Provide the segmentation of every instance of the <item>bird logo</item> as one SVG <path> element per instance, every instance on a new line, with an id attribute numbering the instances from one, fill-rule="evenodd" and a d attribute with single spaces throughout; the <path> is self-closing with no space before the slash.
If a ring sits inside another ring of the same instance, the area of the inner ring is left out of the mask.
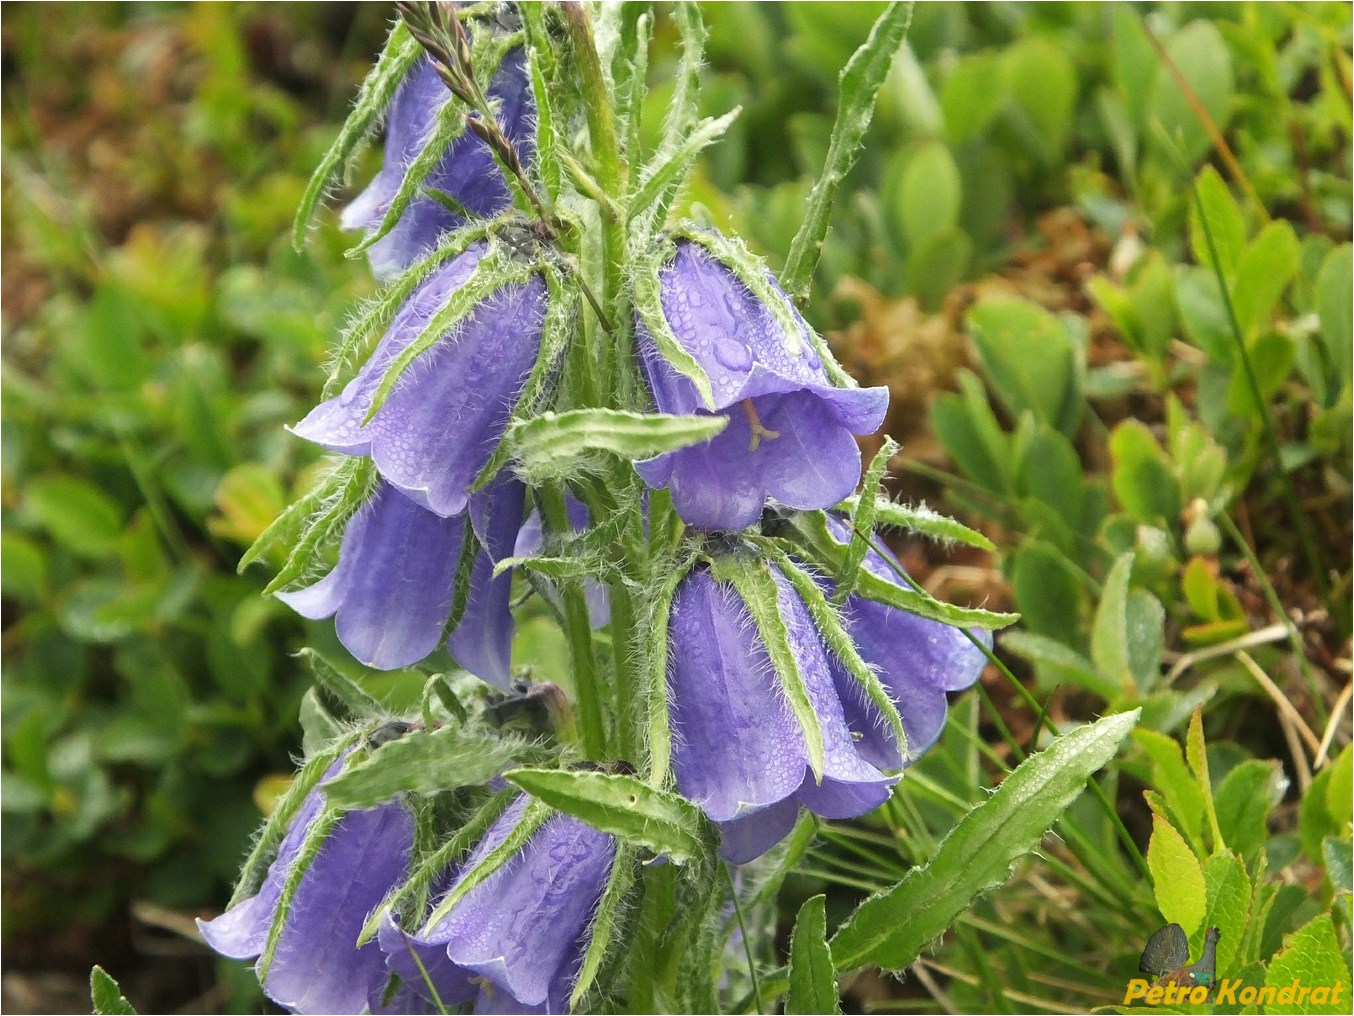
<path id="1" fill-rule="evenodd" d="M 1210 926 L 1206 931 L 1203 951 L 1199 959 L 1190 965 L 1188 939 L 1180 924 L 1170 923 L 1151 935 L 1141 956 L 1139 970 L 1157 978 L 1155 985 L 1188 987 L 1201 986 L 1212 988 L 1216 983 L 1216 947 L 1221 935 L 1219 928 Z"/>

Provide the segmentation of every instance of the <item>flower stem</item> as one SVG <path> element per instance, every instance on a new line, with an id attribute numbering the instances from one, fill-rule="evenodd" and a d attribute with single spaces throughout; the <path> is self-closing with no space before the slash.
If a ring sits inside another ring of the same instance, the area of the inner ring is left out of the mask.
<path id="1" fill-rule="evenodd" d="M 560 582 L 560 592 L 564 608 L 564 632 L 570 650 L 573 680 L 583 750 L 590 760 L 604 760 L 607 756 L 607 740 L 601 702 L 602 682 L 592 638 L 591 625 L 582 588 L 577 582 Z M 542 487 L 540 491 L 540 506 L 546 524 L 555 532 L 568 532 L 570 527 L 563 494 L 557 487 Z"/>

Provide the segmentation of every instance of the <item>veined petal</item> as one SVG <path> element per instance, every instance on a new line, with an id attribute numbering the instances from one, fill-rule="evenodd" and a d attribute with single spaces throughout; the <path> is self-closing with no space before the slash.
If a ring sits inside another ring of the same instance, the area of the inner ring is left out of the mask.
<path id="1" fill-rule="evenodd" d="M 783 697 L 775 671 L 744 604 L 731 586 L 720 585 L 707 570 L 696 570 L 679 585 L 673 601 L 669 629 L 669 685 L 674 768 L 680 791 L 719 823 L 781 801 L 795 792 L 803 780 L 807 762 L 803 736 Z"/>
<path id="2" fill-rule="evenodd" d="M 420 507 L 383 482 L 349 522 L 340 547 L 340 561 L 331 574 L 310 588 L 282 595 L 282 599 L 312 618 L 336 612 L 336 631 L 341 642 L 361 663 L 379 669 L 393 669 L 418 663 L 437 648 L 451 608 L 455 574 L 463 535 L 463 518 L 443 518 Z"/>

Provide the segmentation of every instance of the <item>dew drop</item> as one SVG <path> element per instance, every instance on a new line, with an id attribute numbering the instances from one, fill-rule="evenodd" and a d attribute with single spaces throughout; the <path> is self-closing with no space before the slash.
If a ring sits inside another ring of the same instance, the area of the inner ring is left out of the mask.
<path id="1" fill-rule="evenodd" d="M 728 369 L 736 371 L 743 371 L 749 368 L 752 362 L 752 355 L 747 346 L 735 340 L 726 338 L 715 342 L 714 349 L 714 354 L 717 360 Z"/>

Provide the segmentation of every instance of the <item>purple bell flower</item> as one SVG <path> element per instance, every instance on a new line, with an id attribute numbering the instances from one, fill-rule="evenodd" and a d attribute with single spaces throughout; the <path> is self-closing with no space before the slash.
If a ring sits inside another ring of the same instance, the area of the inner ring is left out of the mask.
<path id="1" fill-rule="evenodd" d="M 382 476 L 418 504 L 443 517 L 464 511 L 472 483 L 490 459 L 505 430 L 512 410 L 539 356 L 546 305 L 546 283 L 538 273 L 525 282 L 505 285 L 409 366 L 370 423 L 363 424 L 385 372 L 471 274 L 487 248 L 481 242 L 440 267 L 416 289 L 394 318 L 371 357 L 339 395 L 322 403 L 293 428 L 295 433 L 337 453 L 372 456 Z"/>
<path id="2" fill-rule="evenodd" d="M 389 977 L 384 955 L 375 940 L 358 948 L 356 942 L 367 917 L 407 875 L 414 832 L 413 816 L 404 804 L 393 801 L 371 809 L 347 813 L 339 820 L 302 877 L 288 912 L 270 967 L 261 973 L 262 986 L 269 997 L 292 1012 L 330 1014 L 391 1011 L 381 1006 Z M 233 959 L 251 959 L 262 956 L 285 883 L 308 831 L 323 809 L 323 793 L 318 787 L 310 792 L 291 824 L 258 892 L 212 920 L 197 922 L 209 947 Z M 327 770 L 324 779 L 332 778 L 342 767 L 342 758 Z M 406 1000 L 390 999 L 391 1008 L 402 1009 Z"/>
<path id="3" fill-rule="evenodd" d="M 801 334 L 787 337 L 769 308 L 757 300 L 737 276 L 694 241 L 680 241 L 675 258 L 660 272 L 662 310 L 678 342 L 700 365 L 710 380 L 716 411 L 730 416 L 728 427 L 710 441 L 635 463 L 640 476 L 652 487 L 669 487 L 677 513 L 691 526 L 706 529 L 739 530 L 755 524 L 769 495 L 788 507 L 807 509 L 831 507 L 852 493 L 860 477 L 860 452 L 852 435 L 873 433 L 883 422 L 888 402 L 887 388 L 839 388 L 832 384 L 810 339 L 808 326 L 791 306 Z M 637 317 L 636 334 L 642 366 L 659 412 L 678 414 L 708 413 L 696 386 L 666 361 L 649 331 Z"/>
<path id="4" fill-rule="evenodd" d="M 406 933 L 387 915 L 378 936 L 391 970 L 399 974 L 404 987 L 433 1001 L 432 993 L 419 968 L 420 962 L 443 1005 L 463 1005 L 474 1000 L 476 1013 L 567 1012 L 569 997 L 581 965 L 593 916 L 615 858 L 615 839 L 570 816 L 555 813 L 535 831 L 518 854 L 463 897 L 445 917 L 419 933 Z M 465 864 L 464 871 L 472 870 L 489 852 L 501 845 L 525 813 L 527 798 L 519 797 L 490 829 Z"/>
<path id="5" fill-rule="evenodd" d="M 461 553 L 466 514 L 445 518 L 423 509 L 387 483 L 382 483 L 349 522 L 341 543 L 338 563 L 324 578 L 305 588 L 277 595 L 302 616 L 316 620 L 335 615 L 338 638 L 360 663 L 386 670 L 413 665 L 437 649 L 452 609 L 456 573 Z M 469 600 L 447 646 L 458 663 L 470 672 L 503 689 L 510 684 L 510 655 L 514 626 L 510 606 L 511 574 L 493 575 L 494 563 L 510 555 L 522 517 L 525 488 L 506 472 L 470 499 L 468 516 L 482 547 L 472 566 Z"/>
<path id="6" fill-rule="evenodd" d="M 822 732 L 824 761 L 821 785 L 814 779 L 802 730 L 784 698 L 779 679 L 747 609 L 733 587 L 718 583 L 707 569 L 698 569 L 687 576 L 676 590 L 670 618 L 668 682 L 673 743 L 672 762 L 679 790 L 721 827 L 721 856 L 740 864 L 762 854 L 791 830 L 800 804 L 827 818 L 850 818 L 870 811 L 888 799 L 894 779 L 856 746 L 827 652 L 806 607 L 787 580 L 773 569 L 778 591 L 778 606 Z"/>
<path id="7" fill-rule="evenodd" d="M 429 59 L 423 56 L 403 80 L 388 110 L 383 165 L 371 183 L 341 212 L 341 228 L 372 233 L 380 226 L 412 162 L 423 148 L 450 93 Z M 488 147 L 468 128 L 446 151 L 420 190 L 433 189 L 450 195 L 473 215 L 489 217 L 511 206 L 511 194 Z M 376 277 L 386 279 L 402 272 L 437 243 L 442 234 L 465 225 L 465 219 L 425 192 L 412 199 L 394 228 L 367 251 Z M 498 120 L 507 137 L 518 149 L 524 164 L 529 162 L 534 144 L 532 95 L 523 52 L 519 47 L 506 55 L 491 82 L 487 97 L 499 101 Z"/>
<path id="8" fill-rule="evenodd" d="M 986 663 L 986 656 L 960 628 L 918 616 L 859 595 L 852 595 L 846 600 L 843 620 L 863 660 L 874 669 L 898 710 L 907 739 L 907 751 L 900 764 L 910 766 L 934 744 L 944 726 L 947 708 L 946 692 L 965 690 L 977 681 Z M 844 666 L 833 660 L 833 675 L 852 731 L 858 735 L 857 750 L 877 765 L 898 767 L 900 752 L 892 729 Z M 882 555 L 872 548 L 867 551 L 863 567 L 880 579 L 902 586 L 898 576 Z M 826 523 L 835 539 L 845 544 L 852 534 L 840 520 L 828 514 Z M 989 649 L 992 644 L 991 631 L 971 628 L 972 634 Z"/>

